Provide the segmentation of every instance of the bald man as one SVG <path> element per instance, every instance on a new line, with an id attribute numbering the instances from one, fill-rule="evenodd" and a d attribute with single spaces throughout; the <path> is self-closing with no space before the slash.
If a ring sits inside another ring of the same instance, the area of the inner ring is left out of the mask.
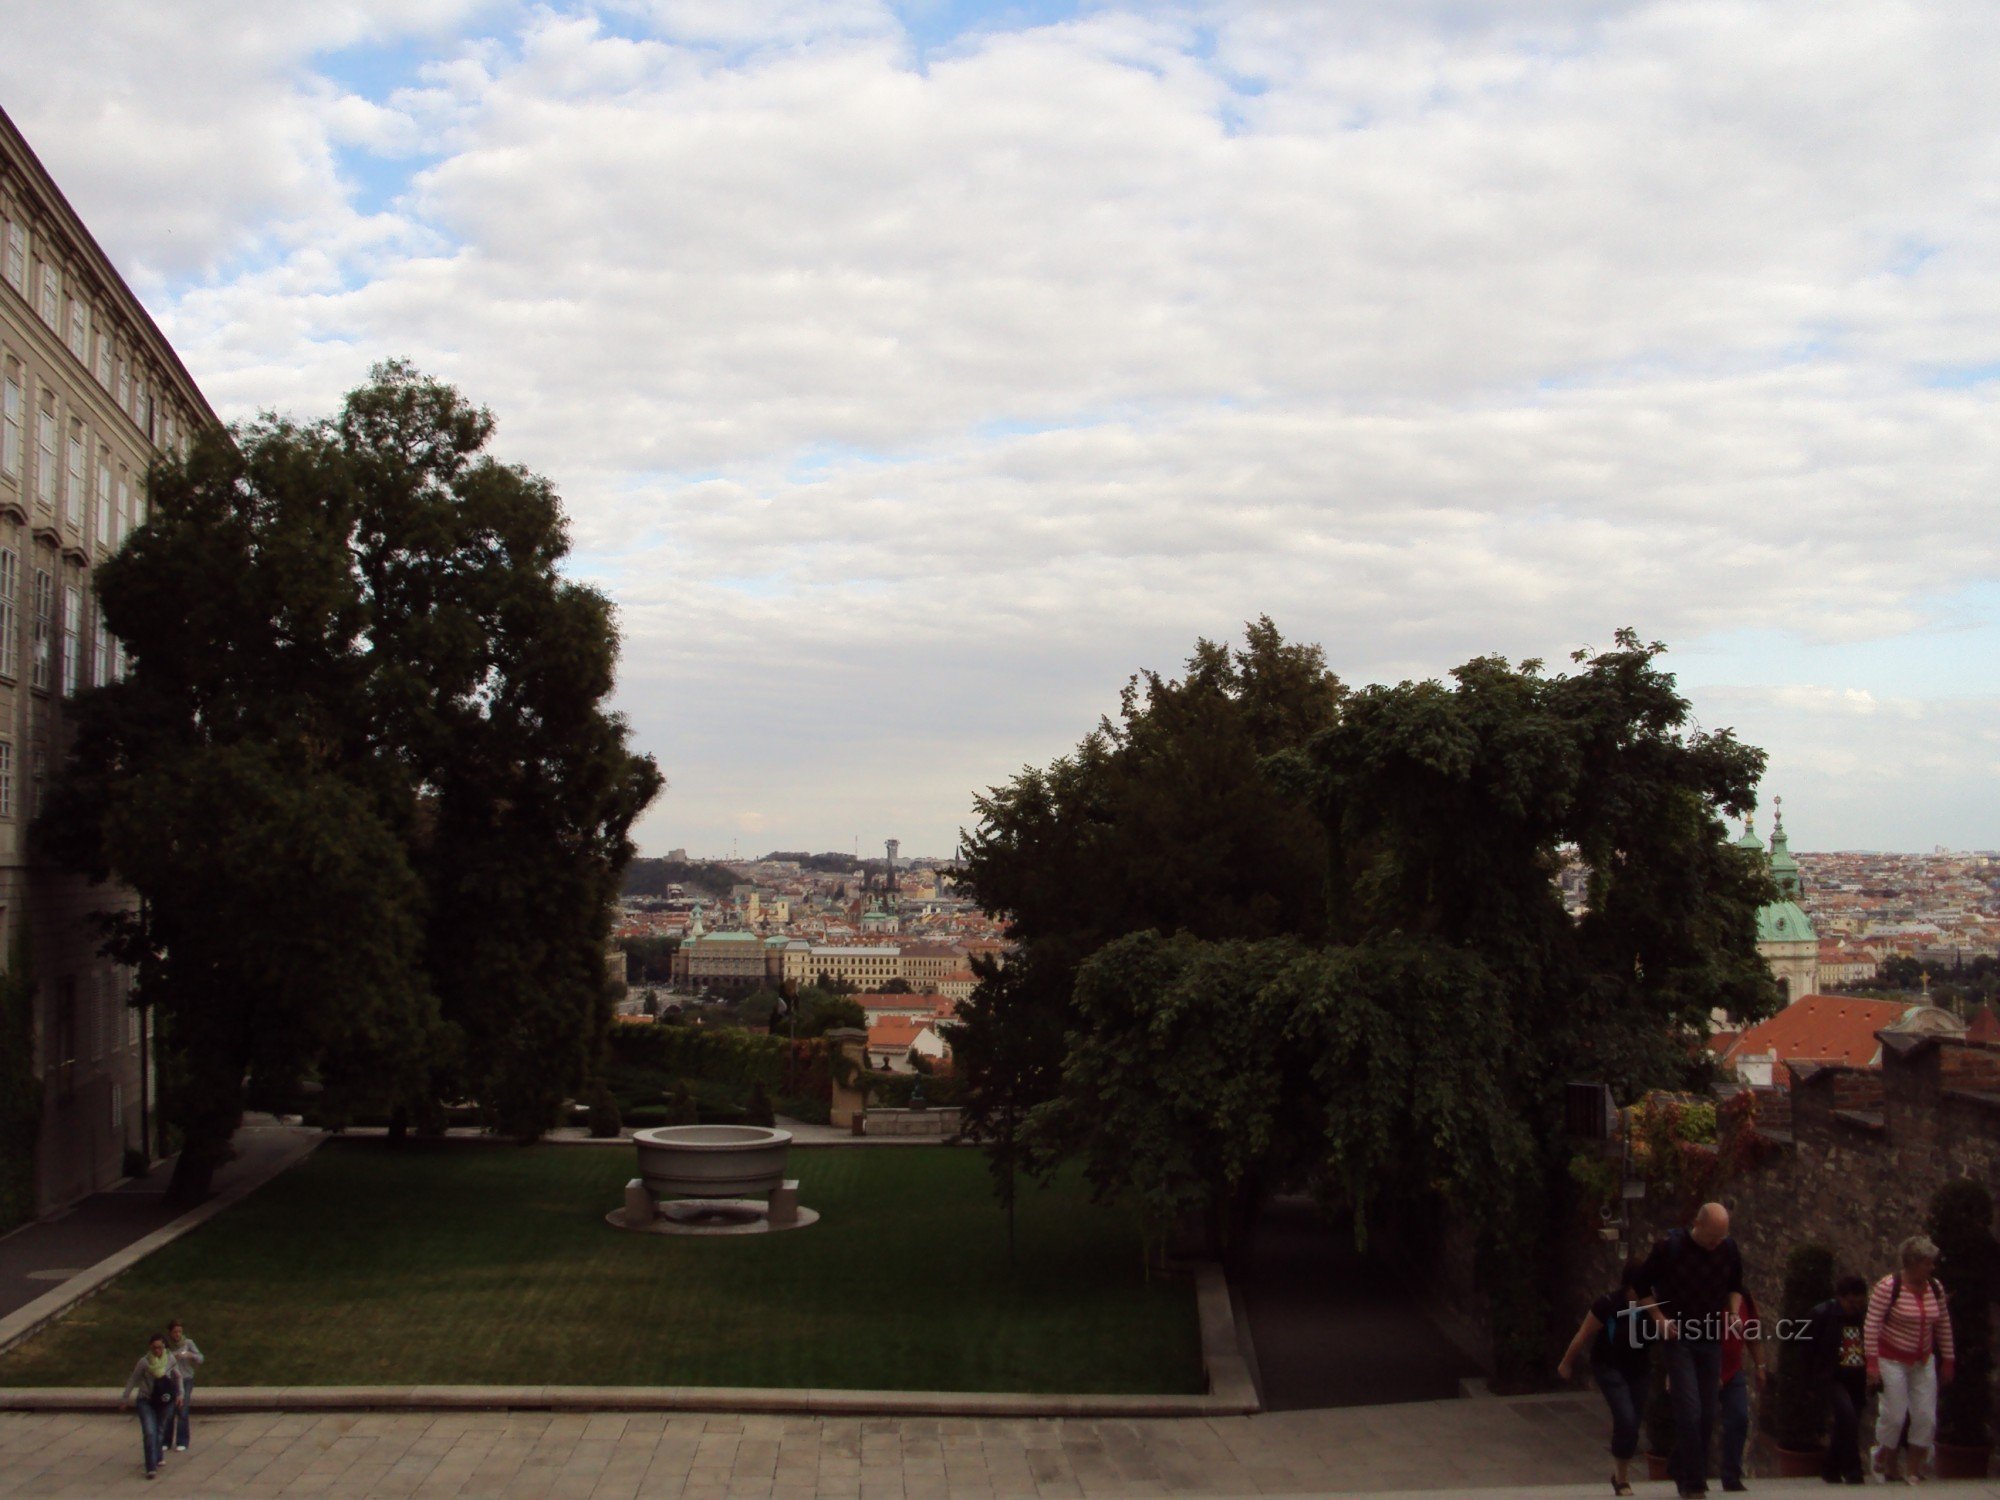
<path id="1" fill-rule="evenodd" d="M 1717 1416 L 1723 1338 L 1730 1321 L 1741 1314 L 1743 1288 L 1741 1253 L 1731 1237 L 1728 1209 L 1713 1202 L 1702 1205 L 1688 1229 L 1676 1229 L 1656 1243 L 1636 1278 L 1640 1292 L 1653 1296 L 1651 1315 L 1665 1346 L 1675 1425 L 1671 1470 L 1681 1497 L 1707 1495 L 1707 1460 Z"/>

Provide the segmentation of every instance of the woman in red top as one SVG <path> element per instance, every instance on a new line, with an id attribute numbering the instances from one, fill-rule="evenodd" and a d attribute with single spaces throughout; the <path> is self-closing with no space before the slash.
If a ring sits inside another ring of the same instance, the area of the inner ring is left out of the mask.
<path id="1" fill-rule="evenodd" d="M 1927 1465 L 1936 1422 L 1938 1388 L 1951 1382 L 1955 1374 L 1954 1341 L 1943 1287 L 1932 1277 L 1939 1250 L 1928 1238 L 1918 1236 L 1905 1240 L 1900 1247 L 1901 1273 L 1882 1278 L 1872 1289 L 1864 1327 L 1864 1354 L 1868 1384 L 1881 1389 L 1872 1466 L 1885 1476 L 1907 1416 L 1910 1457 L 1906 1480 L 1914 1483 Z"/>

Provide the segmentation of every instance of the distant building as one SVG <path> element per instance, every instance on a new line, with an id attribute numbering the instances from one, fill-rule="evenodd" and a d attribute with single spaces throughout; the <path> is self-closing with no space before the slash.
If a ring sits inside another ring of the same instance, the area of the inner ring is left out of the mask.
<path id="1" fill-rule="evenodd" d="M 123 651 L 98 618 L 91 575 L 146 517 L 148 468 L 164 452 L 183 452 L 193 431 L 218 420 L 170 346 L 9 118 L 0 111 L 0 962 L 10 963 L 27 938 L 34 986 L 35 1062 L 44 1087 L 36 1170 L 36 1211 L 49 1212 L 119 1178 L 127 1148 L 143 1148 L 142 1097 L 150 1095 L 138 1014 L 127 1005 L 131 976 L 101 956 L 92 913 L 131 905 L 129 894 L 56 873 L 32 859 L 24 836 L 68 747 L 67 706 L 75 693 L 123 674 Z"/>
<path id="2" fill-rule="evenodd" d="M 1820 987 L 1819 962 L 1819 938 L 1800 902 L 1803 892 L 1797 860 L 1790 854 L 1781 812 L 1775 822 L 1767 863 L 1780 897 L 1757 912 L 1757 951 L 1763 956 L 1779 988 L 1781 1001 L 1787 1005 L 1800 997 L 1817 993 Z M 1748 823 L 1737 846 L 1765 855 L 1764 848 Z"/>
<path id="3" fill-rule="evenodd" d="M 1744 1030 L 1722 1049 L 1722 1062 L 1744 1083 L 1760 1086 L 1790 1087 L 1792 1067 L 1805 1064 L 1833 1064 L 1863 1068 L 1881 1067 L 1881 1032 L 1961 1037 L 1967 1031 L 1963 1022 L 1937 1007 L 1851 997 L 1812 994 L 1803 996 L 1774 1016 Z"/>

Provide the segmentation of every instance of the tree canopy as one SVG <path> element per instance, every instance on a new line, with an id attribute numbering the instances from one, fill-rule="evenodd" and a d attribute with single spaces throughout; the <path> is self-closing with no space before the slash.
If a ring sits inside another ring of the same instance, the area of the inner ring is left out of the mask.
<path id="1" fill-rule="evenodd" d="M 1548 1143 L 1559 1138 L 1561 1084 L 1589 1077 L 1627 1093 L 1688 1078 L 1701 1067 L 1697 1035 L 1714 1007 L 1747 1020 L 1768 1012 L 1776 995 L 1754 946 L 1756 907 L 1772 895 L 1762 865 L 1731 845 L 1718 815 L 1750 809 L 1763 755 L 1726 732 L 1697 729 L 1655 646 L 1622 631 L 1612 651 L 1579 655 L 1569 673 L 1480 657 L 1442 680 L 1347 690 L 1326 670 L 1319 648 L 1289 645 L 1262 619 L 1237 651 L 1200 642 L 1183 679 L 1134 678 L 1120 709 L 1069 756 L 990 791 L 964 847 L 967 881 L 987 908 L 1007 912 L 1023 951 L 1003 969 L 987 969 L 954 1041 L 969 1108 L 1008 1194 L 1013 1171 L 1080 1157 L 1100 1191 L 1134 1193 L 1158 1236 L 1199 1219 L 1220 1239 L 1272 1189 L 1308 1189 L 1356 1211 L 1439 1199 L 1479 1227 L 1496 1261 L 1530 1273 L 1508 1296 L 1530 1325 L 1562 1171 Z M 1572 851 L 1590 870 L 1588 910 L 1567 913 L 1555 877 Z"/>
<path id="2" fill-rule="evenodd" d="M 245 1073 L 269 1083 L 317 1070 L 334 1096 L 412 1110 L 469 1091 L 506 1130 L 534 1135 L 591 1068 L 605 1019 L 605 935 L 634 820 L 662 783 L 652 761 L 627 749 L 625 724 L 607 710 L 618 640 L 609 601 L 557 571 L 569 547 L 560 502 L 548 481 L 486 454 L 494 420 L 450 388 L 395 362 L 378 367 L 334 419 L 304 425 L 268 417 L 229 434 L 211 432 L 153 474 L 148 522 L 97 575 L 104 618 L 131 660 L 124 678 L 78 698 L 74 749 L 42 830 L 50 850 L 74 868 L 129 884 L 143 900 L 113 939 L 161 1021 L 163 1109 L 184 1135 L 184 1188 L 199 1189 L 240 1114 Z"/>

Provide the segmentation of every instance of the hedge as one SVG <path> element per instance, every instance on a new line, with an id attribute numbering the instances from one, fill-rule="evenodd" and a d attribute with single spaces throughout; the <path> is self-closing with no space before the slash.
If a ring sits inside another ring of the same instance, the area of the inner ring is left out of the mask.
<path id="1" fill-rule="evenodd" d="M 700 1079 L 747 1088 L 762 1084 L 769 1094 L 789 1093 L 810 1097 L 830 1097 L 830 1079 L 826 1062 L 827 1044 L 819 1038 L 793 1043 L 782 1037 L 743 1029 L 625 1025 L 612 1028 L 608 1037 L 611 1062 L 630 1068 L 646 1068 L 671 1079 Z M 794 1047 L 797 1053 L 788 1066 L 788 1049 Z"/>

